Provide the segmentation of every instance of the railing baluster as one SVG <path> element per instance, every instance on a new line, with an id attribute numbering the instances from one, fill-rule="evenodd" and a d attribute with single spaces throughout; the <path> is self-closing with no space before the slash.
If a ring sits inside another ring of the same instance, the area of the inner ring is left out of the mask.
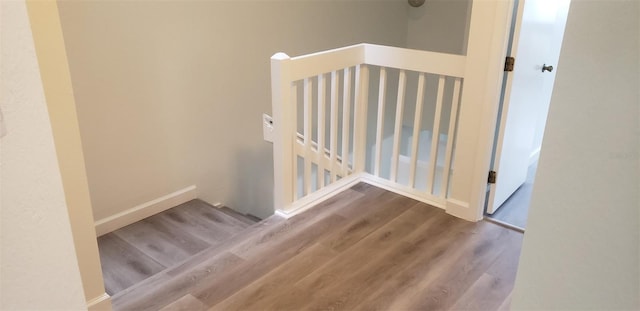
<path id="1" fill-rule="evenodd" d="M 457 118 L 457 114 L 459 103 L 461 80 L 460 78 L 456 78 L 454 83 L 453 96 L 451 104 L 451 110 L 448 130 L 447 133 L 447 141 L 445 157 L 445 163 L 443 169 L 443 183 L 440 188 L 440 192 L 439 196 L 442 198 L 445 198 L 447 193 L 452 159 L 453 147 L 456 125 Z"/>
<path id="2" fill-rule="evenodd" d="M 384 120 L 385 108 L 386 86 L 386 70 L 383 66 L 380 70 L 379 83 L 378 109 L 377 122 L 376 143 L 375 141 L 376 147 L 375 153 L 374 174 L 376 176 L 380 176 L 381 161 L 381 157 L 383 137 Z"/>
<path id="3" fill-rule="evenodd" d="M 342 176 L 348 176 L 349 152 L 349 145 L 350 123 L 351 118 L 350 114 L 351 94 L 351 72 L 350 68 L 345 68 L 343 78 L 343 98 L 342 105 L 343 109 L 342 138 L 342 152 L 341 156 L 342 172 L 341 171 Z"/>
<path id="4" fill-rule="evenodd" d="M 424 100 L 425 78 L 425 74 L 420 72 L 418 80 L 418 85 L 416 101 L 416 106 L 413 127 L 413 131 L 411 153 L 411 160 L 409 175 L 409 187 L 414 188 L 415 186 L 416 168 L 417 170 L 419 136 L 421 127 L 423 104 Z"/>
<path id="5" fill-rule="evenodd" d="M 292 193 L 294 201 L 299 199 L 298 194 L 298 180 L 299 176 L 298 167 L 298 158 L 297 158 L 300 154 L 296 152 L 295 146 L 299 144 L 297 138 L 298 120 L 297 113 L 299 104 L 297 95 L 298 93 L 298 86 L 296 83 L 292 83 L 291 92 L 291 97 L 292 101 L 291 108 L 291 114 L 293 122 L 293 129 L 295 134 L 293 140 L 292 138 L 293 144 L 292 171 L 293 181 L 292 183 L 293 191 Z"/>
<path id="6" fill-rule="evenodd" d="M 396 108 L 396 112 L 395 125 L 393 147 L 391 162 L 391 167 L 390 180 L 397 183 L 397 176 L 399 157 L 399 152 L 400 146 L 403 121 L 404 103 L 405 94 L 406 78 L 406 72 L 402 69 L 399 74 L 398 89 Z"/>
<path id="7" fill-rule="evenodd" d="M 333 71 L 331 74 L 331 113 L 330 122 L 331 126 L 330 133 L 330 148 L 331 170 L 331 182 L 336 181 L 337 172 L 336 168 L 337 156 L 338 124 L 338 108 L 339 88 L 338 90 L 339 82 L 339 76 L 337 71 Z"/>
<path id="8" fill-rule="evenodd" d="M 303 155 L 304 161 L 304 185 L 305 189 L 304 194 L 307 195 L 312 192 L 311 183 L 311 160 L 309 156 L 312 148 L 312 106 L 311 108 L 312 100 L 312 87 L 310 78 L 305 78 L 303 87 L 304 93 L 304 134 L 305 154 Z"/>
<path id="9" fill-rule="evenodd" d="M 441 115 L 442 105 L 444 94 L 445 76 L 440 76 L 439 80 L 437 98 L 436 103 L 436 107 L 434 117 L 434 123 L 432 131 L 432 135 L 430 155 L 429 162 L 429 169 L 427 183 L 427 192 L 432 195 L 435 176 L 437 157 L 439 133 L 440 121 Z"/>
<path id="10" fill-rule="evenodd" d="M 369 82 L 369 69 L 366 64 L 362 64 L 355 67 L 355 84 L 354 117 L 354 124 L 353 143 L 354 145 L 353 168 L 355 172 L 363 172 L 365 169 L 366 155 L 367 151 L 366 148 L 367 124 L 368 120 L 367 116 L 368 104 Z"/>
<path id="11" fill-rule="evenodd" d="M 317 154 L 317 181 L 318 189 L 324 187 L 325 183 L 324 172 L 325 168 L 324 164 L 325 160 L 325 128 L 326 122 L 325 117 L 326 107 L 325 105 L 326 89 L 325 77 L 324 74 L 320 74 L 317 79 L 318 79 L 317 85 L 318 93 L 318 122 L 317 129 L 318 133 Z"/>

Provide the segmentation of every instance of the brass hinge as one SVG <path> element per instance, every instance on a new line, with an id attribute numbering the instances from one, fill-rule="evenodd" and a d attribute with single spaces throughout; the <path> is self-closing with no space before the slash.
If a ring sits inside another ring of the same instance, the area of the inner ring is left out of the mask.
<path id="1" fill-rule="evenodd" d="M 514 70 L 515 58 L 513 57 L 507 56 L 505 60 L 504 72 L 505 71 L 510 72 Z"/>
<path id="2" fill-rule="evenodd" d="M 488 175 L 488 183 L 490 184 L 494 184 L 496 183 L 497 173 L 496 171 L 490 171 Z"/>

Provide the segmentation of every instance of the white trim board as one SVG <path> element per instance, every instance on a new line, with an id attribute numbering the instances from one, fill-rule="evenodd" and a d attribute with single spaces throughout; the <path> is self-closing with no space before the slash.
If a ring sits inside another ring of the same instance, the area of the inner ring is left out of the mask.
<path id="1" fill-rule="evenodd" d="M 539 160 L 541 149 L 542 148 L 538 148 L 535 150 L 531 152 L 529 159 L 529 166 L 530 166 Z"/>
<path id="2" fill-rule="evenodd" d="M 451 200 L 444 200 L 440 201 L 426 198 L 419 193 L 409 189 L 400 189 L 399 185 L 395 185 L 384 179 L 376 177 L 368 173 L 358 173 L 349 176 L 326 187 L 302 199 L 290 206 L 288 210 L 280 209 L 275 209 L 275 214 L 279 216 L 287 219 L 306 211 L 342 192 L 350 188 L 359 182 L 363 182 L 416 200 L 432 206 L 446 210 L 450 207 Z M 479 220 L 469 217 L 459 217 L 471 221 L 477 221 Z M 465 202 L 460 202 L 466 206 L 469 206 Z"/>
<path id="3" fill-rule="evenodd" d="M 306 211 L 331 198 L 341 192 L 350 188 L 356 184 L 362 181 L 361 174 L 353 174 L 331 184 L 313 193 L 308 196 L 297 201 L 288 209 L 276 209 L 274 214 L 287 219 Z"/>
<path id="4" fill-rule="evenodd" d="M 193 185 L 161 197 L 139 205 L 95 222 L 95 227 L 97 236 L 103 235 L 151 216 L 176 206 L 197 198 L 197 189 L 195 185 Z"/>
<path id="5" fill-rule="evenodd" d="M 112 310 L 111 298 L 107 293 L 103 293 L 103 294 L 99 296 L 88 301 L 87 302 L 87 309 L 90 311 Z"/>

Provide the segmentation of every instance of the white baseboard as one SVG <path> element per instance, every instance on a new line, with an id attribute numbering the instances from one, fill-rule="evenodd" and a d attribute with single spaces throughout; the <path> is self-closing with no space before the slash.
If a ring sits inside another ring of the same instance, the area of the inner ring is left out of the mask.
<path id="1" fill-rule="evenodd" d="M 90 311 L 104 311 L 102 310 L 108 311 L 112 310 L 111 297 L 106 293 L 104 293 L 98 297 L 92 299 L 88 301 L 87 302 L 87 309 Z"/>
<path id="2" fill-rule="evenodd" d="M 447 200 L 446 209 L 447 214 L 463 219 L 470 221 L 475 222 L 482 220 L 482 216 L 478 217 L 477 214 L 477 210 L 471 209 L 468 203 L 459 200 L 448 198 Z"/>
<path id="3" fill-rule="evenodd" d="M 417 190 L 397 184 L 385 179 L 369 174 L 363 174 L 361 178 L 363 182 L 395 193 L 404 196 L 424 203 L 438 208 L 445 209 L 446 200 L 439 200 L 436 198 L 427 198 L 424 194 Z"/>
<path id="4" fill-rule="evenodd" d="M 539 160 L 539 159 L 541 148 L 537 148 L 537 149 L 533 151 L 530 155 L 529 161 L 529 165 L 531 165 Z"/>
<path id="5" fill-rule="evenodd" d="M 274 214 L 288 219 L 309 209 L 345 190 L 349 189 L 357 183 L 362 182 L 396 193 L 439 208 L 445 209 L 447 201 L 436 198 L 428 198 L 421 194 L 419 191 L 405 187 L 367 173 L 359 173 L 351 175 L 324 188 L 315 192 L 308 196 L 299 200 L 292 205 L 283 209 L 277 209 Z"/>
<path id="6" fill-rule="evenodd" d="M 294 205 L 289 207 L 286 209 L 278 209 L 274 212 L 277 215 L 288 219 L 313 207 L 343 191 L 348 189 L 362 180 L 360 174 L 353 174 L 329 185 L 297 201 Z"/>
<path id="7" fill-rule="evenodd" d="M 97 236 L 103 235 L 161 212 L 176 206 L 197 198 L 197 189 L 195 185 L 177 191 L 134 207 L 109 217 L 96 221 L 95 226 Z"/>

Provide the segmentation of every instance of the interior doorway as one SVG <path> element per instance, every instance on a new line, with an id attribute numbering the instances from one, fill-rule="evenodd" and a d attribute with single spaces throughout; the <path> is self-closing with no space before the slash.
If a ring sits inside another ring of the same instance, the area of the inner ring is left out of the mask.
<path id="1" fill-rule="evenodd" d="M 520 230 L 525 230 L 532 189 L 534 185 L 538 158 L 540 153 L 549 106 L 564 33 L 570 0 L 515 0 L 507 55 L 513 59 L 505 61 L 505 74 L 501 97 L 498 122 L 496 130 L 491 170 L 485 213 L 491 219 L 511 226 Z M 514 68 L 508 68 L 507 63 L 512 63 Z"/>

